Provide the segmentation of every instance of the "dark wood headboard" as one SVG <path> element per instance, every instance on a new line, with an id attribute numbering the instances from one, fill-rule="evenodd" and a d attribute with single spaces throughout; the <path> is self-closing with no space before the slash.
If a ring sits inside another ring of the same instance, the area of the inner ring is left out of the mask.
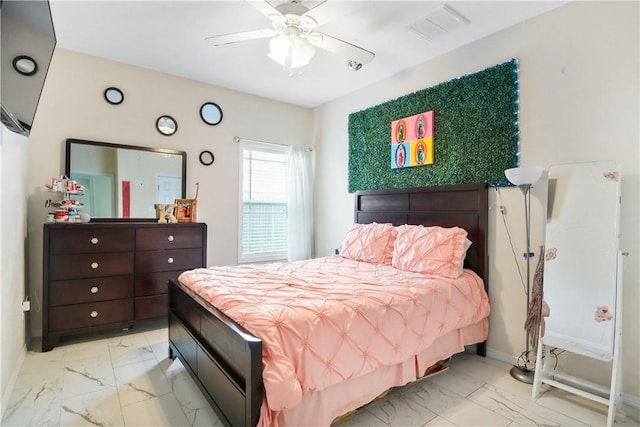
<path id="1" fill-rule="evenodd" d="M 391 223 L 395 225 L 410 224 L 429 226 L 458 227 L 464 228 L 468 233 L 468 237 L 473 243 L 468 251 L 465 266 L 473 270 L 483 279 L 488 293 L 488 251 L 487 246 L 488 224 L 488 188 L 486 184 L 468 184 L 394 189 L 357 191 L 355 195 L 355 223 Z"/>

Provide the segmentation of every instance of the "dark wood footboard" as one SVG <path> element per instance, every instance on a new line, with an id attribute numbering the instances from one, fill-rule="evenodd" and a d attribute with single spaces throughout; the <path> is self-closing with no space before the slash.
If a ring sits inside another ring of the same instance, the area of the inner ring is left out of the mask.
<path id="1" fill-rule="evenodd" d="M 190 374 L 222 421 L 229 426 L 255 426 L 258 422 L 263 393 L 262 378 L 262 341 L 244 330 L 214 307 L 204 303 L 198 303 L 190 296 L 175 281 L 169 281 L 169 358 L 178 357 Z"/>

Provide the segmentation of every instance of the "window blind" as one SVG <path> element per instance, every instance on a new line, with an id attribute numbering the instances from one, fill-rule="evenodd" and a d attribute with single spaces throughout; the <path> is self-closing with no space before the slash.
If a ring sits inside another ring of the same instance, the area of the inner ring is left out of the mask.
<path id="1" fill-rule="evenodd" d="M 241 198 L 242 202 L 240 223 L 241 227 L 239 262 L 269 261 L 286 259 L 288 246 L 287 184 L 288 152 L 288 147 L 273 144 L 241 141 L 242 151 L 242 157 Z"/>

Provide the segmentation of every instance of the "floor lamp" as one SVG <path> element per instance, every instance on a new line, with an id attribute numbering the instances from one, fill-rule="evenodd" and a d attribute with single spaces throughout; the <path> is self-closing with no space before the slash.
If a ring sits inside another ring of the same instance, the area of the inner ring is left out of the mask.
<path id="1" fill-rule="evenodd" d="M 530 300 L 530 261 L 534 254 L 530 250 L 530 187 L 542 177 L 543 167 L 531 166 L 529 167 L 522 167 L 507 169 L 504 173 L 508 180 L 514 185 L 518 186 L 522 192 L 524 197 L 525 222 L 526 234 L 526 251 L 524 255 L 526 262 L 526 306 L 525 313 L 528 309 Z M 525 366 L 513 366 L 510 372 L 511 376 L 517 380 L 529 384 L 533 384 L 534 371 L 528 369 L 527 364 L 529 360 L 530 345 L 529 340 L 529 334 L 527 330 L 526 337 L 526 349 L 523 354 L 525 362 Z"/>

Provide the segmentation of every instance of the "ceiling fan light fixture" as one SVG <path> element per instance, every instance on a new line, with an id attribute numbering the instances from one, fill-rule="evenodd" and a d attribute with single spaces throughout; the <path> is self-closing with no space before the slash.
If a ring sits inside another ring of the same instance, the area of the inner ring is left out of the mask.
<path id="1" fill-rule="evenodd" d="M 310 7 L 302 4 L 302 0 L 294 0 L 280 1 L 276 7 L 273 0 L 252 0 L 248 2 L 260 13 L 268 18 L 271 22 L 271 28 L 267 29 L 246 31 L 210 37 L 205 38 L 211 45 L 218 46 L 258 39 L 270 38 L 268 57 L 280 65 L 292 76 L 296 75 L 295 71 L 308 64 L 315 55 L 316 47 L 348 59 L 348 67 L 354 71 L 361 69 L 362 65 L 370 63 L 375 57 L 374 53 L 343 40 L 315 31 L 319 21 L 308 14 L 329 0 L 306 0 L 305 3 L 314 4 Z"/>
<path id="2" fill-rule="evenodd" d="M 316 52 L 316 48 L 305 40 L 300 40 L 304 43 L 301 43 L 296 49 L 296 54 L 301 58 L 304 60 L 309 61 L 314 57 Z"/>
<path id="3" fill-rule="evenodd" d="M 294 33 L 288 32 L 275 37 L 271 39 L 269 44 L 270 50 L 268 57 L 287 69 L 293 69 L 308 65 L 315 54 L 316 48 L 305 39 Z"/>
<path id="4" fill-rule="evenodd" d="M 280 62 L 278 58 L 282 58 L 282 62 L 284 62 L 284 59 L 288 53 L 290 48 L 290 41 L 288 37 L 282 34 L 272 38 L 269 42 L 270 51 L 268 55 L 277 62 Z"/>

